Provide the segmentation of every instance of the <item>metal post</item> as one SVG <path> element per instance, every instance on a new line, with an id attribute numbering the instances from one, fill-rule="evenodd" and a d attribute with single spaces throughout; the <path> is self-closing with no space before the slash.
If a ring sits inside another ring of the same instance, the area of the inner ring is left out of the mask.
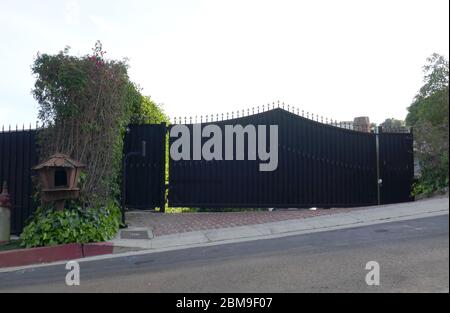
<path id="1" fill-rule="evenodd" d="M 160 212 L 163 213 L 165 212 L 165 202 L 166 185 L 165 181 L 166 175 L 165 170 L 166 172 L 166 141 L 167 127 L 165 122 L 162 122 L 161 125 L 163 134 L 161 137 L 163 141 L 162 143 L 161 156 L 163 170 L 162 168 L 162 176 L 160 179 Z"/>
<path id="2" fill-rule="evenodd" d="M 380 176 L 380 162 L 379 145 L 380 147 L 379 140 L 379 136 L 382 131 L 382 127 L 380 126 L 379 125 L 376 129 L 375 135 L 376 137 L 376 161 L 377 181 L 377 202 L 379 206 L 381 203 L 381 188 L 382 180 Z"/>
<path id="3" fill-rule="evenodd" d="M 123 159 L 123 163 L 122 166 L 123 170 L 122 181 L 122 206 L 121 204 L 122 210 L 122 226 L 123 228 L 127 228 L 127 226 L 125 223 L 125 207 L 126 189 L 126 161 L 127 155 L 125 155 Z"/>
<path id="4" fill-rule="evenodd" d="M 410 172 L 412 179 L 410 183 L 410 201 L 414 201 L 415 200 L 415 196 L 413 196 L 412 191 L 412 187 L 414 182 L 415 172 L 415 167 L 414 148 L 414 136 L 413 127 L 411 127 L 410 126 L 409 131 L 411 138 L 411 149 L 410 160 L 411 168 Z"/>

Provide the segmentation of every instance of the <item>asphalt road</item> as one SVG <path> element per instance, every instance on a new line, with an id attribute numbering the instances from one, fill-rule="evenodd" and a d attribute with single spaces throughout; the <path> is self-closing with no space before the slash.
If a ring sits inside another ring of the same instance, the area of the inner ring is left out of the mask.
<path id="1" fill-rule="evenodd" d="M 81 273 L 81 286 L 65 286 L 65 276 L 67 271 L 63 265 L 36 268 L 0 274 L 0 292 L 449 292 L 449 234 L 448 215 L 435 217 L 375 225 L 357 228 L 222 245 L 203 247 L 94 261 L 80 263 Z M 365 281 L 366 273 L 366 263 L 373 260 L 380 264 L 380 286 L 368 286 Z"/>

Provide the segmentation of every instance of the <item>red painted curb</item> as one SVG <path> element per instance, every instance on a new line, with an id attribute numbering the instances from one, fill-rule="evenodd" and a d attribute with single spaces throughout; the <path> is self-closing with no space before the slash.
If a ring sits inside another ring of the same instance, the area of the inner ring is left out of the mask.
<path id="1" fill-rule="evenodd" d="M 0 267 L 7 267 L 20 266 L 41 263 L 45 263 L 57 261 L 81 258 L 82 256 L 82 248 L 80 244 L 68 244 L 66 245 L 62 245 L 47 247 L 40 247 L 36 248 L 12 250 L 0 252 Z"/>
<path id="2" fill-rule="evenodd" d="M 114 244 L 107 242 L 99 243 L 79 244 L 75 243 L 71 244 L 43 247 L 24 249 L 19 249 L 0 252 L 0 268 L 22 266 L 43 263 L 48 263 L 58 261 L 78 259 L 84 257 L 101 255 L 113 253 Z"/>
<path id="3" fill-rule="evenodd" d="M 112 243 L 107 242 L 104 242 L 100 243 L 91 243 L 85 244 L 82 246 L 83 252 L 83 256 L 86 257 L 101 255 L 108 254 L 112 254 L 113 252 L 114 247 Z"/>

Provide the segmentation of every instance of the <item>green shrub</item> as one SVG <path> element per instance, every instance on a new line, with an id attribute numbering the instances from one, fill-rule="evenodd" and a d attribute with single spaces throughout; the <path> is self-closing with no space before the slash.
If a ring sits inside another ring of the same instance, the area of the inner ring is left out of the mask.
<path id="1" fill-rule="evenodd" d="M 448 187 L 449 177 L 448 171 L 449 165 L 449 93 L 449 63 L 446 58 L 437 54 L 433 54 L 430 58 L 427 59 L 427 63 L 424 67 L 424 84 L 419 91 L 410 107 L 408 107 L 408 114 L 406 118 L 407 125 L 414 127 L 414 141 L 415 155 L 417 156 L 420 166 L 420 176 L 413 188 L 413 195 L 423 195 L 427 196 L 443 190 Z"/>
<path id="2" fill-rule="evenodd" d="M 115 202 L 110 201 L 105 207 L 97 208 L 88 208 L 74 207 L 59 211 L 49 208 L 38 208 L 37 210 L 23 231 L 20 237 L 23 247 L 31 248 L 32 247 L 47 246 L 70 243 L 78 243 L 99 242 L 109 240 L 115 236 L 119 229 L 121 221 L 121 213 L 120 209 Z"/>

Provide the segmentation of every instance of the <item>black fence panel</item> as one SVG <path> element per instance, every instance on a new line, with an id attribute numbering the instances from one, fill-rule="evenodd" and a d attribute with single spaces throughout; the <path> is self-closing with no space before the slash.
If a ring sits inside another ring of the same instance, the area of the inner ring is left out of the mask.
<path id="1" fill-rule="evenodd" d="M 129 125 L 124 142 L 124 155 L 130 153 L 137 152 L 137 155 L 132 155 L 127 159 L 126 166 L 126 195 L 125 204 L 127 208 L 140 209 L 151 209 L 157 207 L 164 209 L 165 199 L 165 166 L 166 128 L 165 124 L 153 124 L 151 125 Z M 145 146 L 146 150 L 145 157 L 140 156 L 142 149 L 142 141 L 146 142 Z"/>
<path id="2" fill-rule="evenodd" d="M 14 131 L 0 131 L 0 187 L 6 180 L 11 198 L 12 205 L 11 212 L 11 230 L 12 234 L 20 234 L 28 217 L 36 210 L 37 205 L 32 198 L 33 189 L 32 184 L 32 175 L 34 174 L 31 168 L 38 163 L 38 159 L 36 141 L 36 130 L 18 130 Z"/>
<path id="3" fill-rule="evenodd" d="M 380 191 L 381 203 L 386 204 L 413 201 L 413 197 L 411 194 L 414 175 L 413 137 L 413 133 L 389 133 L 381 131 L 379 135 L 380 174 L 381 182 Z"/>
<path id="4" fill-rule="evenodd" d="M 202 207 L 215 208 L 238 207 L 260 208 L 267 207 L 286 207 L 299 208 L 316 206 L 321 207 L 344 207 L 377 204 L 376 140 L 374 134 L 355 131 L 325 124 L 305 118 L 281 109 L 274 109 L 269 111 L 230 120 L 213 122 L 224 132 L 225 125 L 278 125 L 278 166 L 276 170 L 264 172 L 259 171 L 260 160 L 248 160 L 248 151 L 245 151 L 244 160 L 236 160 L 236 151 L 233 151 L 234 160 L 194 160 L 192 151 L 189 160 L 169 161 L 169 186 L 168 201 L 170 207 Z M 186 124 L 192 135 L 194 124 Z M 266 133 L 266 142 L 269 143 L 269 129 Z M 202 138 L 202 146 L 209 138 Z M 203 123 L 201 129 L 212 123 Z M 177 138 L 170 138 L 171 145 Z M 246 148 L 248 141 L 247 136 L 244 143 Z M 191 135 L 190 142 L 193 147 L 193 139 Z M 225 146 L 223 142 L 222 149 L 224 154 Z"/>

